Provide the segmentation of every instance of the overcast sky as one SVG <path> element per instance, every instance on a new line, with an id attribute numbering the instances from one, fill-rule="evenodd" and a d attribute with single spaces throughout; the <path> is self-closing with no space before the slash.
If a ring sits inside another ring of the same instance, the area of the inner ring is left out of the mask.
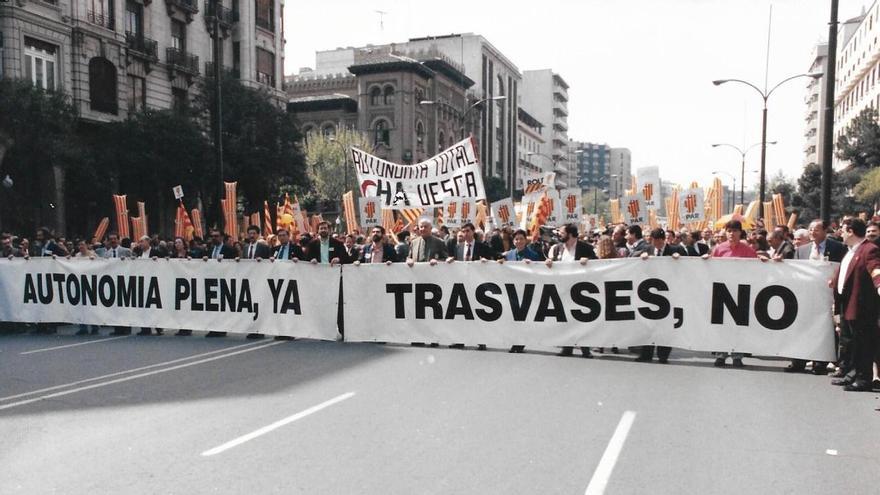
<path id="1" fill-rule="evenodd" d="M 482 1 L 334 0 L 319 2 L 296 2 L 286 5 L 286 74 L 296 73 L 300 67 L 314 67 L 316 51 L 341 47 L 404 41 L 413 37 L 469 32 L 482 34 L 522 70 L 551 68 L 569 82 L 569 136 L 573 139 L 630 148 L 634 167 L 659 165 L 662 179 L 683 184 L 697 179 L 702 185 L 711 180 L 713 170 L 723 170 L 739 177 L 740 157 L 734 150 L 710 147 L 713 142 L 729 142 L 743 147 L 761 141 L 761 98 L 756 91 L 741 85 L 712 86 L 712 79 L 739 78 L 764 87 L 768 19 L 771 3 L 773 8 L 769 71 L 769 87 L 789 76 L 808 71 L 814 44 L 826 40 L 830 0 L 544 0 L 536 2 Z M 767 149 L 768 178 L 780 170 L 789 177 L 799 177 L 803 168 L 806 78 L 789 82 L 770 96 L 768 138 L 780 143 Z M 840 0 L 840 21 L 859 14 L 871 1 Z M 747 156 L 746 188 L 755 185 L 761 156 L 757 148 Z"/>

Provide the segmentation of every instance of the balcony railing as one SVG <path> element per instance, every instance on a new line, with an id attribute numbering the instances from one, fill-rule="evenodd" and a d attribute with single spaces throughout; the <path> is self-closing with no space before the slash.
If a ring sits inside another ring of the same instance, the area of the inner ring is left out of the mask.
<path id="1" fill-rule="evenodd" d="M 114 27 L 114 20 L 112 16 L 107 15 L 103 13 L 99 13 L 92 10 L 87 10 L 87 20 L 89 23 L 104 27 L 113 31 Z"/>
<path id="2" fill-rule="evenodd" d="M 204 9 L 206 20 L 210 20 L 212 21 L 215 16 L 215 4 L 216 6 L 217 16 L 220 24 L 222 25 L 229 26 L 239 21 L 238 12 L 227 8 L 221 5 L 219 1 L 205 0 Z"/>
<path id="3" fill-rule="evenodd" d="M 199 57 L 175 48 L 170 47 L 166 49 L 166 61 L 168 65 L 175 69 L 194 75 L 199 75 Z"/>
<path id="4" fill-rule="evenodd" d="M 156 41 L 138 34 L 130 32 L 126 32 L 126 44 L 129 50 L 145 57 L 151 60 L 158 61 L 158 45 Z"/>
<path id="5" fill-rule="evenodd" d="M 236 79 L 240 79 L 240 70 L 223 66 L 221 70 L 226 74 Z M 205 77 L 211 78 L 214 74 L 214 62 L 205 62 Z"/>
<path id="6" fill-rule="evenodd" d="M 166 0 L 166 3 L 175 7 L 177 7 L 184 11 L 188 12 L 192 14 L 197 13 L 198 9 L 197 0 Z"/>

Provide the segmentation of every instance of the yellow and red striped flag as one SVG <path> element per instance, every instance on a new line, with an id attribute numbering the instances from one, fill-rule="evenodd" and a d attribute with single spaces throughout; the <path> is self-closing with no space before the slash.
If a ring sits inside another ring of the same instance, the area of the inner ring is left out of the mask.
<path id="1" fill-rule="evenodd" d="M 347 191 L 343 196 L 343 202 L 346 226 L 346 232 L 350 234 L 360 230 L 358 225 L 355 210 L 353 191 Z"/>
<path id="2" fill-rule="evenodd" d="M 269 206 L 268 201 L 264 201 L 263 224 L 263 235 L 267 237 L 273 235 L 273 231 Z"/>
<path id="3" fill-rule="evenodd" d="M 250 215 L 250 225 L 260 227 L 260 216 L 259 212 L 255 212 Z"/>
<path id="4" fill-rule="evenodd" d="M 413 223 L 417 221 L 425 210 L 424 208 L 416 208 L 412 209 L 407 209 L 399 210 L 404 219 L 409 223 Z"/>
<path id="5" fill-rule="evenodd" d="M 142 201 L 138 201 L 137 204 L 138 205 L 139 219 L 141 223 L 141 232 L 143 232 L 142 236 L 146 236 L 150 234 L 148 234 L 148 227 L 147 216 L 145 210 L 145 203 Z"/>
<path id="6" fill-rule="evenodd" d="M 132 229 L 132 233 L 133 237 L 132 240 L 136 241 L 145 235 L 143 229 L 143 225 L 141 217 L 132 217 L 130 218 Z"/>
<path id="7" fill-rule="evenodd" d="M 203 223 L 202 220 L 200 210 L 196 209 L 191 210 L 192 218 L 192 222 L 194 230 L 193 232 L 195 237 L 202 239 L 204 239 Z"/>
<path id="8" fill-rule="evenodd" d="M 105 235 L 108 229 L 110 221 L 109 222 L 109 217 L 103 217 L 99 223 L 94 234 L 92 241 L 92 244 L 102 242 Z"/>
<path id="9" fill-rule="evenodd" d="M 127 195 L 115 195 L 114 193 L 113 198 L 117 224 L 118 234 L 120 238 L 130 238 L 129 223 L 127 205 Z"/>
<path id="10" fill-rule="evenodd" d="M 384 207 L 381 211 L 382 215 L 382 225 L 386 232 L 390 232 L 394 230 L 395 224 L 394 211 L 389 209 L 384 209 Z"/>
<path id="11" fill-rule="evenodd" d="M 236 190 L 237 186 L 237 182 L 224 182 L 226 199 L 223 203 L 225 233 L 235 240 L 238 240 L 237 198 Z"/>
<path id="12" fill-rule="evenodd" d="M 182 200 L 179 200 L 175 223 L 175 237 L 179 237 L 188 242 L 192 240 L 194 233 L 194 226 L 183 204 Z"/>

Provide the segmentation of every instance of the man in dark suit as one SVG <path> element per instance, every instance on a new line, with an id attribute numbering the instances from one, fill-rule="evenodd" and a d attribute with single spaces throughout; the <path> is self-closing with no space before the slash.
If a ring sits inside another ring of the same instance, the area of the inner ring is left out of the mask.
<path id="1" fill-rule="evenodd" d="M 683 241 L 685 250 L 688 256 L 695 256 L 699 257 L 709 253 L 709 246 L 701 241 L 701 234 L 697 230 L 683 235 Z"/>
<path id="2" fill-rule="evenodd" d="M 448 256 L 445 243 L 440 239 L 432 235 L 432 221 L 426 217 L 419 220 L 417 235 L 411 240 L 410 253 L 407 263 L 420 262 L 432 262 L 436 263 L 437 260 L 445 260 Z"/>
<path id="3" fill-rule="evenodd" d="M 344 248 L 347 255 L 349 259 L 353 262 L 361 258 L 361 250 L 356 244 L 356 237 L 352 234 L 347 234 L 344 239 Z"/>
<path id="4" fill-rule="evenodd" d="M 650 232 L 651 245 L 647 252 L 644 252 L 640 257 L 665 256 L 687 256 L 685 249 L 679 245 L 674 245 L 666 242 L 667 240 L 666 232 L 660 228 L 655 228 Z M 640 354 L 636 361 L 643 362 L 650 362 L 653 358 L 655 350 L 655 346 L 651 345 L 641 346 Z M 668 358 L 671 352 L 671 348 L 664 346 L 656 346 L 656 351 L 659 362 L 663 364 L 668 363 Z"/>
<path id="5" fill-rule="evenodd" d="M 235 249 L 231 247 L 226 243 L 222 232 L 218 229 L 211 229 L 210 234 L 211 242 L 206 252 L 207 256 L 211 259 L 223 260 L 224 259 L 232 259 L 236 258 L 236 254 Z M 225 337 L 228 332 L 214 331 L 209 331 L 205 336 L 209 338 L 220 337 Z"/>
<path id="6" fill-rule="evenodd" d="M 269 259 L 272 255 L 272 250 L 265 242 L 261 242 L 260 239 L 261 232 L 259 227 L 255 225 L 250 225 L 247 229 L 247 242 L 243 249 L 242 257 L 246 259 Z"/>
<path id="7" fill-rule="evenodd" d="M 335 239 L 330 236 L 330 226 L 329 222 L 323 221 L 318 224 L 318 237 L 310 241 L 307 247 L 306 252 L 307 260 L 313 263 L 332 264 L 347 264 L 352 262 L 343 243 Z"/>
<path id="8" fill-rule="evenodd" d="M 168 256 L 165 250 L 153 245 L 149 236 L 143 236 L 138 240 L 136 249 L 137 257 L 141 259 L 152 259 L 167 258 Z M 141 329 L 137 335 L 144 336 L 148 336 L 152 335 L 152 328 L 148 327 L 141 327 Z M 156 335 L 160 336 L 164 334 L 163 328 L 155 328 Z"/>
<path id="9" fill-rule="evenodd" d="M 279 243 L 273 250 L 272 257 L 278 260 L 289 261 L 298 261 L 305 258 L 305 254 L 300 246 L 292 242 L 291 241 L 288 229 L 282 228 L 275 233 Z"/>
<path id="10" fill-rule="evenodd" d="M 372 228 L 370 238 L 372 242 L 363 247 L 359 261 L 361 263 L 376 263 L 397 262 L 397 256 L 395 248 L 385 242 L 385 229 L 381 226 L 376 226 Z"/>
<path id="11" fill-rule="evenodd" d="M 872 242 L 876 244 L 880 247 L 880 224 L 872 221 L 867 223 L 866 238 L 869 242 Z"/>
<path id="12" fill-rule="evenodd" d="M 796 251 L 792 243 L 785 238 L 785 233 L 781 228 L 777 228 L 768 234 L 768 242 L 772 249 L 772 259 L 777 260 L 794 259 Z"/>
<path id="13" fill-rule="evenodd" d="M 589 259 L 597 259 L 594 248 L 590 245 L 582 241 L 578 240 L 578 228 L 576 224 L 570 223 L 558 228 L 556 232 L 560 242 L 552 246 L 549 250 L 546 263 L 549 268 L 555 262 L 579 262 L 584 263 Z M 560 356 L 573 356 L 573 346 L 564 346 L 557 355 Z M 584 358 L 593 358 L 589 347 L 584 346 L 580 348 Z"/>
<path id="14" fill-rule="evenodd" d="M 809 228 L 810 242 L 796 249 L 795 259 L 806 259 L 819 260 L 826 259 L 831 262 L 841 262 L 848 250 L 845 245 L 827 236 L 827 223 L 817 219 L 810 223 Z M 807 361 L 794 359 L 789 367 L 785 368 L 785 372 L 796 372 L 805 371 Z M 819 361 L 813 361 L 812 374 L 823 375 L 827 373 L 827 363 Z"/>
<path id="15" fill-rule="evenodd" d="M 463 241 L 455 245 L 455 251 L 449 251 L 449 260 L 462 261 L 474 261 L 484 259 L 491 260 L 496 257 L 494 251 L 486 244 L 475 239 L 475 226 L 471 223 L 464 224 L 459 232 L 463 236 Z"/>
<path id="16" fill-rule="evenodd" d="M 629 257 L 639 257 L 650 249 L 650 244 L 643 239 L 643 233 L 641 227 L 638 225 L 630 225 L 626 231 L 626 237 L 627 247 L 629 251 Z"/>
<path id="17" fill-rule="evenodd" d="M 840 362 L 844 377 L 831 382 L 836 385 L 844 385 L 845 391 L 871 391 L 872 369 L 878 342 L 877 320 L 880 315 L 880 248 L 865 239 L 866 225 L 862 219 L 850 218 L 843 221 L 843 235 L 845 244 L 849 247 L 849 251 L 842 261 L 832 280 L 835 298 L 835 313 L 840 314 Z"/>

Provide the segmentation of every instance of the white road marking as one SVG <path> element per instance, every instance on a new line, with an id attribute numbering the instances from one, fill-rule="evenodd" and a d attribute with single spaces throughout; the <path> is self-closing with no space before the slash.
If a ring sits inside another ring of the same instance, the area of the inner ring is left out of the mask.
<path id="1" fill-rule="evenodd" d="M 27 355 L 37 353 L 80 346 L 98 343 L 101 343 L 119 339 L 130 338 L 131 336 L 127 335 L 125 336 L 120 336 L 107 338 L 103 338 L 89 341 L 72 344 L 64 345 L 21 352 L 20 355 Z"/>
<path id="2" fill-rule="evenodd" d="M 262 342 L 254 342 L 221 349 L 204 353 L 188 356 L 150 365 L 112 373 L 59 385 L 22 393 L 5 397 L 0 397 L 0 402 L 51 391 L 113 377 L 168 365 L 183 361 L 224 352 L 235 349 L 257 345 Z"/>
<path id="3" fill-rule="evenodd" d="M 180 369 L 229 357 L 286 343 L 286 341 L 276 341 L 256 347 L 252 347 L 196 361 L 116 379 L 54 393 L 0 406 L 0 410 L 12 408 L 48 399 L 54 398 L 92 389 L 163 373 Z M 92 381 L 120 374 L 129 373 L 136 370 L 130 370 L 85 380 L 78 382 Z M 163 365 L 200 356 L 196 355 L 176 360 L 149 366 L 141 369 Z M 258 342 L 234 347 L 228 349 L 250 346 L 263 343 Z M 67 384 L 51 388 L 62 388 L 73 384 Z M 214 351 L 201 355 L 214 354 L 221 351 Z M 31 392 L 21 395 L 31 395 L 37 392 Z M 0 399 L 7 400 L 15 396 Z"/>
<path id="4" fill-rule="evenodd" d="M 632 411 L 625 411 L 620 420 L 610 440 L 585 492 L 585 495 L 600 495 L 604 493 L 606 487 L 626 439 L 634 421 L 636 413 Z"/>
<path id="5" fill-rule="evenodd" d="M 256 438 L 288 424 L 308 416 L 325 408 L 348 399 L 356 394 L 353 392 L 348 392 L 298 413 L 278 421 L 216 447 L 206 451 L 201 454 L 203 456 L 212 456 L 218 454 Z"/>

